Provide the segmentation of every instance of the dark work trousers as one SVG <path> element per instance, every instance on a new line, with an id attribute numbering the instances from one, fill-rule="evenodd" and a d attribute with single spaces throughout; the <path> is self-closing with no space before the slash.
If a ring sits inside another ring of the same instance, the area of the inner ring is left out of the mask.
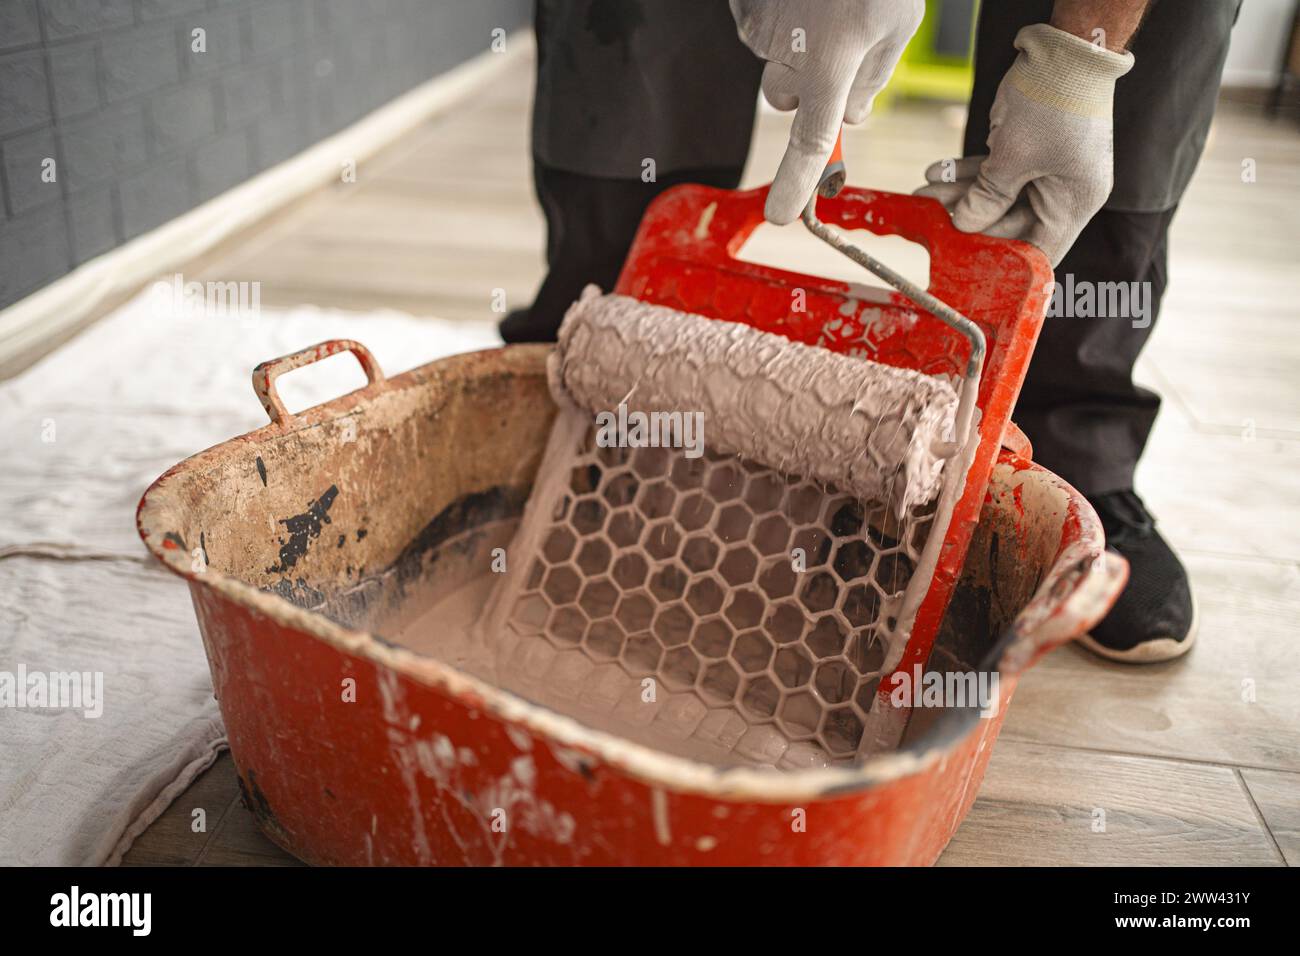
<path id="1" fill-rule="evenodd" d="M 1174 212 L 1127 212 L 1103 209 L 1090 221 L 1055 271 L 1058 283 L 1073 275 L 1071 289 L 1083 289 L 1081 283 L 1146 282 L 1145 318 L 1132 319 L 1128 314 L 1084 317 L 1051 313 L 1046 317 L 1013 417 L 1033 444 L 1033 458 L 1089 496 L 1133 488 L 1133 474 L 1160 406 L 1159 395 L 1134 383 L 1132 373 L 1137 356 L 1147 340 L 1166 285 L 1168 230 Z"/>
<path id="2" fill-rule="evenodd" d="M 538 56 L 532 127 L 535 189 L 547 223 L 547 275 L 526 316 L 509 319 L 502 332 L 512 341 L 553 341 L 565 311 L 589 282 L 607 291 L 615 284 L 646 206 L 666 188 L 689 181 L 733 190 L 739 183 L 749 149 L 762 64 L 739 40 L 726 0 L 537 0 L 535 16 Z"/>
<path id="3" fill-rule="evenodd" d="M 613 289 L 645 209 L 658 194 L 675 185 L 692 182 L 728 189 L 737 188 L 743 167 L 686 170 L 659 175 L 656 182 L 593 177 L 552 168 L 534 160 L 534 186 L 547 223 L 547 274 L 530 308 L 529 331 L 534 332 L 521 340 L 553 341 L 565 313 L 589 282 L 606 291 Z"/>
<path id="4" fill-rule="evenodd" d="M 1105 207 L 1088 224 L 1055 270 L 1058 286 L 1096 292 L 1106 283 L 1146 283 L 1146 314 L 1075 316 L 1068 308 L 1049 310 L 1013 416 L 1034 445 L 1034 459 L 1090 496 L 1132 488 L 1134 472 L 1161 403 L 1157 394 L 1134 383 L 1131 370 L 1157 319 L 1167 277 L 1168 231 L 1177 205 L 1201 155 L 1212 118 L 1231 29 L 1241 0 L 1155 0 L 1131 48 L 1136 62 L 1131 72 L 1117 82 L 1114 114 L 1115 186 Z M 1050 19 L 1053 0 L 987 0 L 982 5 L 976 40 L 975 75 L 963 155 L 986 154 L 990 110 L 999 84 L 1015 58 L 1014 37 L 1023 26 Z"/>
<path id="5" fill-rule="evenodd" d="M 537 0 L 538 75 L 533 118 L 535 185 L 548 224 L 548 275 L 531 310 L 531 338 L 552 339 L 566 309 L 587 282 L 612 287 L 645 208 L 665 187 L 689 180 L 732 189 L 738 183 L 747 155 L 762 65 L 737 39 L 725 0 Z M 1101 283 L 1146 283 L 1148 314 L 1153 323 L 1165 285 L 1169 223 L 1202 150 L 1211 120 L 1230 30 L 1241 0 L 1156 0 L 1135 42 L 1135 68 L 1117 84 L 1115 112 L 1115 189 L 1106 207 L 1089 223 L 1057 269 L 1058 283 L 1071 275 L 1074 289 Z M 1132 368 L 1152 325 L 1126 316 L 1080 318 L 1054 314 L 1046 322 L 1014 416 L 1034 444 L 1035 458 L 1089 496 L 1132 487 L 1133 473 L 1159 406 L 1159 396 L 1132 383 Z M 988 115 L 998 85 L 1017 54 L 1012 42 L 1020 27 L 1049 20 L 1053 0 L 991 0 L 982 4 L 976 44 L 975 77 L 964 155 L 987 153 Z M 655 161 L 655 181 L 642 179 L 646 159 Z M 927 158 L 918 156 L 918 185 Z M 934 159 L 947 147 L 936 142 Z"/>

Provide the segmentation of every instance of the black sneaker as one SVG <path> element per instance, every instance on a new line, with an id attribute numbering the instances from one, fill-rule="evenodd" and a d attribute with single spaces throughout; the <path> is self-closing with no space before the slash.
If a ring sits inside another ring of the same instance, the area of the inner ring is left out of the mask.
<path id="1" fill-rule="evenodd" d="M 1079 641 L 1087 648 L 1102 657 L 1128 663 L 1146 663 L 1170 660 L 1189 651 L 1197 635 L 1197 613 L 1185 567 L 1155 528 L 1155 521 L 1135 492 L 1126 490 L 1088 498 L 1103 523 L 1109 549 L 1128 559 L 1130 570 L 1129 582 L 1107 617 Z"/>
<path id="2" fill-rule="evenodd" d="M 546 343 L 555 342 L 557 337 L 559 322 L 542 318 L 535 315 L 531 309 L 517 309 L 508 313 L 498 326 L 499 333 L 506 344 L 534 343 Z"/>

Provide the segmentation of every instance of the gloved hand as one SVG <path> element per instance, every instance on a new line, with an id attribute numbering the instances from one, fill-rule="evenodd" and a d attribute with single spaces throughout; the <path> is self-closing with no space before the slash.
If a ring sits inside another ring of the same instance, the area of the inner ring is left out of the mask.
<path id="1" fill-rule="evenodd" d="M 990 116 L 989 155 L 936 162 L 925 171 L 928 184 L 916 193 L 938 199 L 952 212 L 954 226 L 964 231 L 1025 240 L 1040 248 L 1056 266 L 1090 219 L 1103 206 L 1113 187 L 1113 100 L 1115 81 L 1133 67 L 1132 53 L 1116 53 L 1043 23 L 1022 28 L 1014 41 L 1021 53 L 1000 84 Z"/>
<path id="2" fill-rule="evenodd" d="M 860 124 L 870 112 L 876 94 L 883 88 L 924 13 L 924 0 L 729 0 L 741 40 L 766 63 L 761 84 L 766 100 L 779 111 L 796 110 L 788 146 L 766 201 L 765 217 L 773 223 L 786 224 L 798 217 L 810 198 L 831 153 L 842 123 Z"/>

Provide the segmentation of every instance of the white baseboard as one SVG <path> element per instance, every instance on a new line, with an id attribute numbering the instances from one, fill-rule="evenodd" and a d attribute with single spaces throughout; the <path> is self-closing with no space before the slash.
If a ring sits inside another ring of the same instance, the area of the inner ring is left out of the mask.
<path id="1" fill-rule="evenodd" d="M 398 96 L 348 127 L 170 221 L 95 258 L 0 312 L 0 373 L 24 356 L 33 357 L 97 317 L 104 304 L 131 294 L 158 276 L 171 272 L 280 207 L 339 177 L 344 160 L 359 162 L 425 121 L 463 100 L 532 49 L 531 31 L 519 31 L 508 38 L 505 53 L 486 52 Z"/>

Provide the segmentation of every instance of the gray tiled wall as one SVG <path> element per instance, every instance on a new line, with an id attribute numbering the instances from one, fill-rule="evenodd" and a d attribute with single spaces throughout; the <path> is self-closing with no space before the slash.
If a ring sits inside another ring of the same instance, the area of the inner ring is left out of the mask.
<path id="1" fill-rule="evenodd" d="M 0 308 L 7 306 L 92 257 L 162 223 L 349 124 L 400 93 L 488 48 L 493 27 L 512 29 L 527 23 L 532 0 L 0 0 Z M 206 52 L 192 51 L 193 30 L 206 32 Z M 55 160 L 53 183 L 41 179 L 46 158 Z"/>

